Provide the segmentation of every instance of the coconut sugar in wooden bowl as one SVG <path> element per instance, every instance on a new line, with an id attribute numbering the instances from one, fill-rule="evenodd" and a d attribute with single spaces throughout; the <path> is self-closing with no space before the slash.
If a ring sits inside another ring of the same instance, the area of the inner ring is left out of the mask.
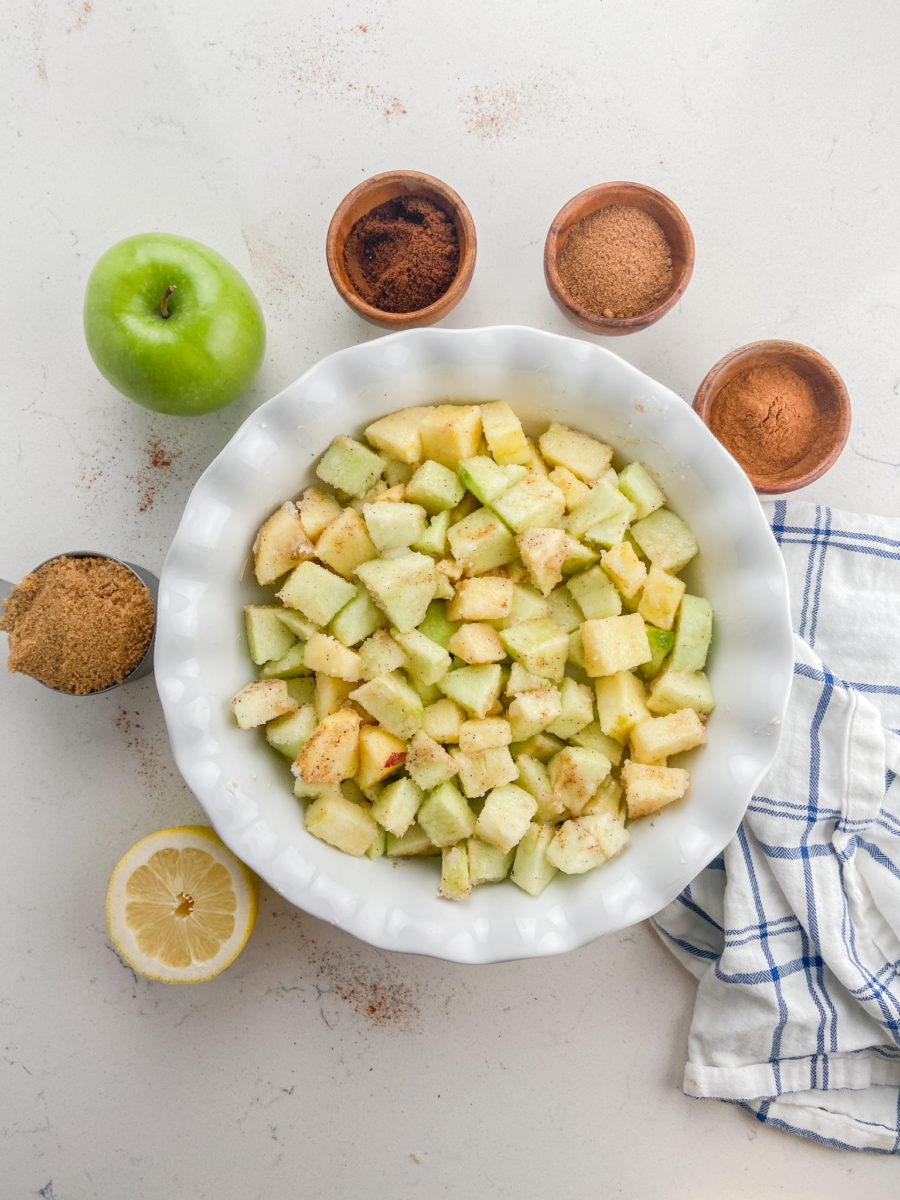
<path id="1" fill-rule="evenodd" d="M 554 220 L 545 240 L 544 271 L 548 289 L 561 310 L 579 327 L 611 337 L 644 330 L 668 312 L 685 291 L 693 269 L 694 245 L 690 227 L 680 210 L 663 194 L 640 183 L 612 182 L 585 189 L 566 204 Z"/>

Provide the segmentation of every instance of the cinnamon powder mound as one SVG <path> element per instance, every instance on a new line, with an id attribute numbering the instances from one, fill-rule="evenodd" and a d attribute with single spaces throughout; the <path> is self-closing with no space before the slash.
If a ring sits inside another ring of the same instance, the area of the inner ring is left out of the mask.
<path id="1" fill-rule="evenodd" d="M 722 388 L 712 409 L 709 422 L 712 432 L 741 464 L 749 475 L 759 478 L 775 476 L 799 464 L 819 437 L 830 438 L 836 418 L 835 414 L 823 411 L 809 382 L 792 369 L 782 364 L 756 366 L 739 373 Z"/>
<path id="2" fill-rule="evenodd" d="M 646 313 L 662 301 L 671 286 L 673 276 L 671 251 L 663 229 L 655 219 L 641 209 L 628 205 L 610 205 L 586 216 L 572 226 L 559 258 L 559 276 L 572 299 L 584 309 L 607 318 L 626 318 Z"/>
<path id="3" fill-rule="evenodd" d="M 71 694 L 89 694 L 123 681 L 139 663 L 149 644 L 154 628 L 154 609 L 149 591 L 130 570 L 114 560 L 100 557 L 75 558 L 64 556 L 49 561 L 25 577 L 6 597 L 0 628 L 9 634 L 8 671 L 24 673 L 59 691 Z"/>
<path id="4" fill-rule="evenodd" d="M 385 312 L 402 313 L 417 311 L 435 303 L 450 287 L 459 270 L 460 248 L 456 228 L 450 216 L 428 196 L 413 193 L 380 204 L 358 219 L 351 228 L 345 243 L 344 262 L 351 285 L 367 303 Z"/>

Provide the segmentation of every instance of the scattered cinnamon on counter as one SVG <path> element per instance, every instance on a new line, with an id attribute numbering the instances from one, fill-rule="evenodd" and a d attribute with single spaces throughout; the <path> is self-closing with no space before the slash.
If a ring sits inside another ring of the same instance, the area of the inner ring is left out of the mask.
<path id="1" fill-rule="evenodd" d="M 823 411 L 809 382 L 792 369 L 781 363 L 750 368 L 736 375 L 720 391 L 709 418 L 710 429 L 751 477 L 770 477 L 797 466 L 820 436 L 829 441 L 837 414 Z"/>
<path id="2" fill-rule="evenodd" d="M 129 569 L 113 559 L 96 556 L 84 557 L 62 556 L 49 561 L 25 577 L 7 596 L 0 620 L 0 628 L 9 634 L 8 671 L 25 673 L 56 690 L 71 694 L 89 694 L 123 681 L 140 662 L 150 642 L 154 626 L 153 601 L 147 588 Z"/>
<path id="3" fill-rule="evenodd" d="M 657 221 L 641 209 L 628 205 L 617 204 L 602 208 L 575 222 L 559 256 L 559 275 L 570 297 L 584 309 L 609 319 L 637 316 L 647 312 L 661 302 L 671 286 L 673 277 L 671 251 L 664 232 Z"/>
<path id="4" fill-rule="evenodd" d="M 454 221 L 436 202 L 424 194 L 413 193 L 381 203 L 356 221 L 347 236 L 344 251 L 344 260 L 350 283 L 365 302 L 385 312 L 404 313 L 417 311 L 433 304 L 449 289 L 459 269 L 460 245 Z"/>

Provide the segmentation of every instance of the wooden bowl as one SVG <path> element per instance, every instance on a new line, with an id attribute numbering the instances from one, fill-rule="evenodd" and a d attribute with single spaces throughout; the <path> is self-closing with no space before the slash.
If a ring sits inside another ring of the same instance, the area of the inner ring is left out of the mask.
<path id="1" fill-rule="evenodd" d="M 808 485 L 825 473 L 837 460 L 847 440 L 851 424 L 851 411 L 848 393 L 843 381 L 831 363 L 816 351 L 802 344 L 781 340 L 763 340 L 741 346 L 723 357 L 709 371 L 698 388 L 692 407 L 711 430 L 717 403 L 725 386 L 739 374 L 755 367 L 780 365 L 788 367 L 806 380 L 813 390 L 821 416 L 817 437 L 800 459 L 787 468 L 775 469 L 769 474 L 755 474 L 743 467 L 757 493 L 769 495 L 788 493 Z"/>
<path id="2" fill-rule="evenodd" d="M 339 295 L 355 313 L 374 324 L 393 331 L 431 325 L 445 317 L 459 302 L 467 290 L 474 270 L 476 255 L 475 226 L 468 209 L 457 193 L 439 179 L 419 172 L 399 170 L 377 174 L 365 180 L 348 193 L 338 206 L 330 223 L 326 241 L 326 255 L 329 272 Z M 424 194 L 446 212 L 453 220 L 458 237 L 460 254 L 458 271 L 449 288 L 430 306 L 404 313 L 390 313 L 365 302 L 351 282 L 345 265 L 344 252 L 346 239 L 355 222 L 380 204 L 410 194 Z"/>
<path id="3" fill-rule="evenodd" d="M 610 336 L 618 336 L 643 330 L 657 321 L 671 309 L 685 291 L 692 273 L 694 261 L 694 241 L 688 222 L 676 205 L 662 193 L 648 186 L 632 182 L 605 182 L 576 194 L 558 213 L 547 234 L 544 252 L 544 274 L 549 291 L 560 308 L 573 323 L 590 332 Z M 614 205 L 636 207 L 651 216 L 662 228 L 669 246 L 672 262 L 672 280 L 668 290 L 660 302 L 646 312 L 623 318 L 610 318 L 580 306 L 568 292 L 559 273 L 559 259 L 574 224 L 597 211 Z"/>

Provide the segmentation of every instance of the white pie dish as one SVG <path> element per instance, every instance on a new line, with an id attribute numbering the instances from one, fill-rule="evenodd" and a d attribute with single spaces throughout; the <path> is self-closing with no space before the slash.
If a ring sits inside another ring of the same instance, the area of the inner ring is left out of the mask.
<path id="1" fill-rule="evenodd" d="M 194 486 L 161 573 L 154 671 L 177 766 L 225 844 L 289 902 L 379 947 L 466 962 L 490 962 L 562 952 L 645 919 L 667 904 L 731 840 L 754 789 L 774 757 L 793 673 L 786 575 L 780 554 L 747 477 L 683 400 L 603 347 L 523 327 L 495 327 L 469 330 L 420 329 L 397 333 L 338 352 L 320 362 L 249 417 Z M 718 704 L 708 723 L 709 743 L 691 754 L 692 785 L 687 799 L 634 826 L 624 854 L 585 876 L 557 876 L 539 897 L 531 897 L 510 883 L 481 886 L 463 903 L 438 899 L 434 860 L 397 862 L 351 858 L 308 835 L 285 761 L 257 735 L 236 728 L 229 698 L 254 676 L 244 640 L 242 606 L 261 595 L 250 568 L 250 547 L 263 518 L 313 480 L 312 465 L 336 434 L 356 432 L 389 410 L 451 398 L 467 402 L 505 398 L 534 432 L 555 419 L 604 438 L 624 460 L 641 458 L 665 489 L 671 505 L 693 528 L 702 551 L 686 574 L 690 587 L 710 597 L 717 616 L 709 672 Z"/>

